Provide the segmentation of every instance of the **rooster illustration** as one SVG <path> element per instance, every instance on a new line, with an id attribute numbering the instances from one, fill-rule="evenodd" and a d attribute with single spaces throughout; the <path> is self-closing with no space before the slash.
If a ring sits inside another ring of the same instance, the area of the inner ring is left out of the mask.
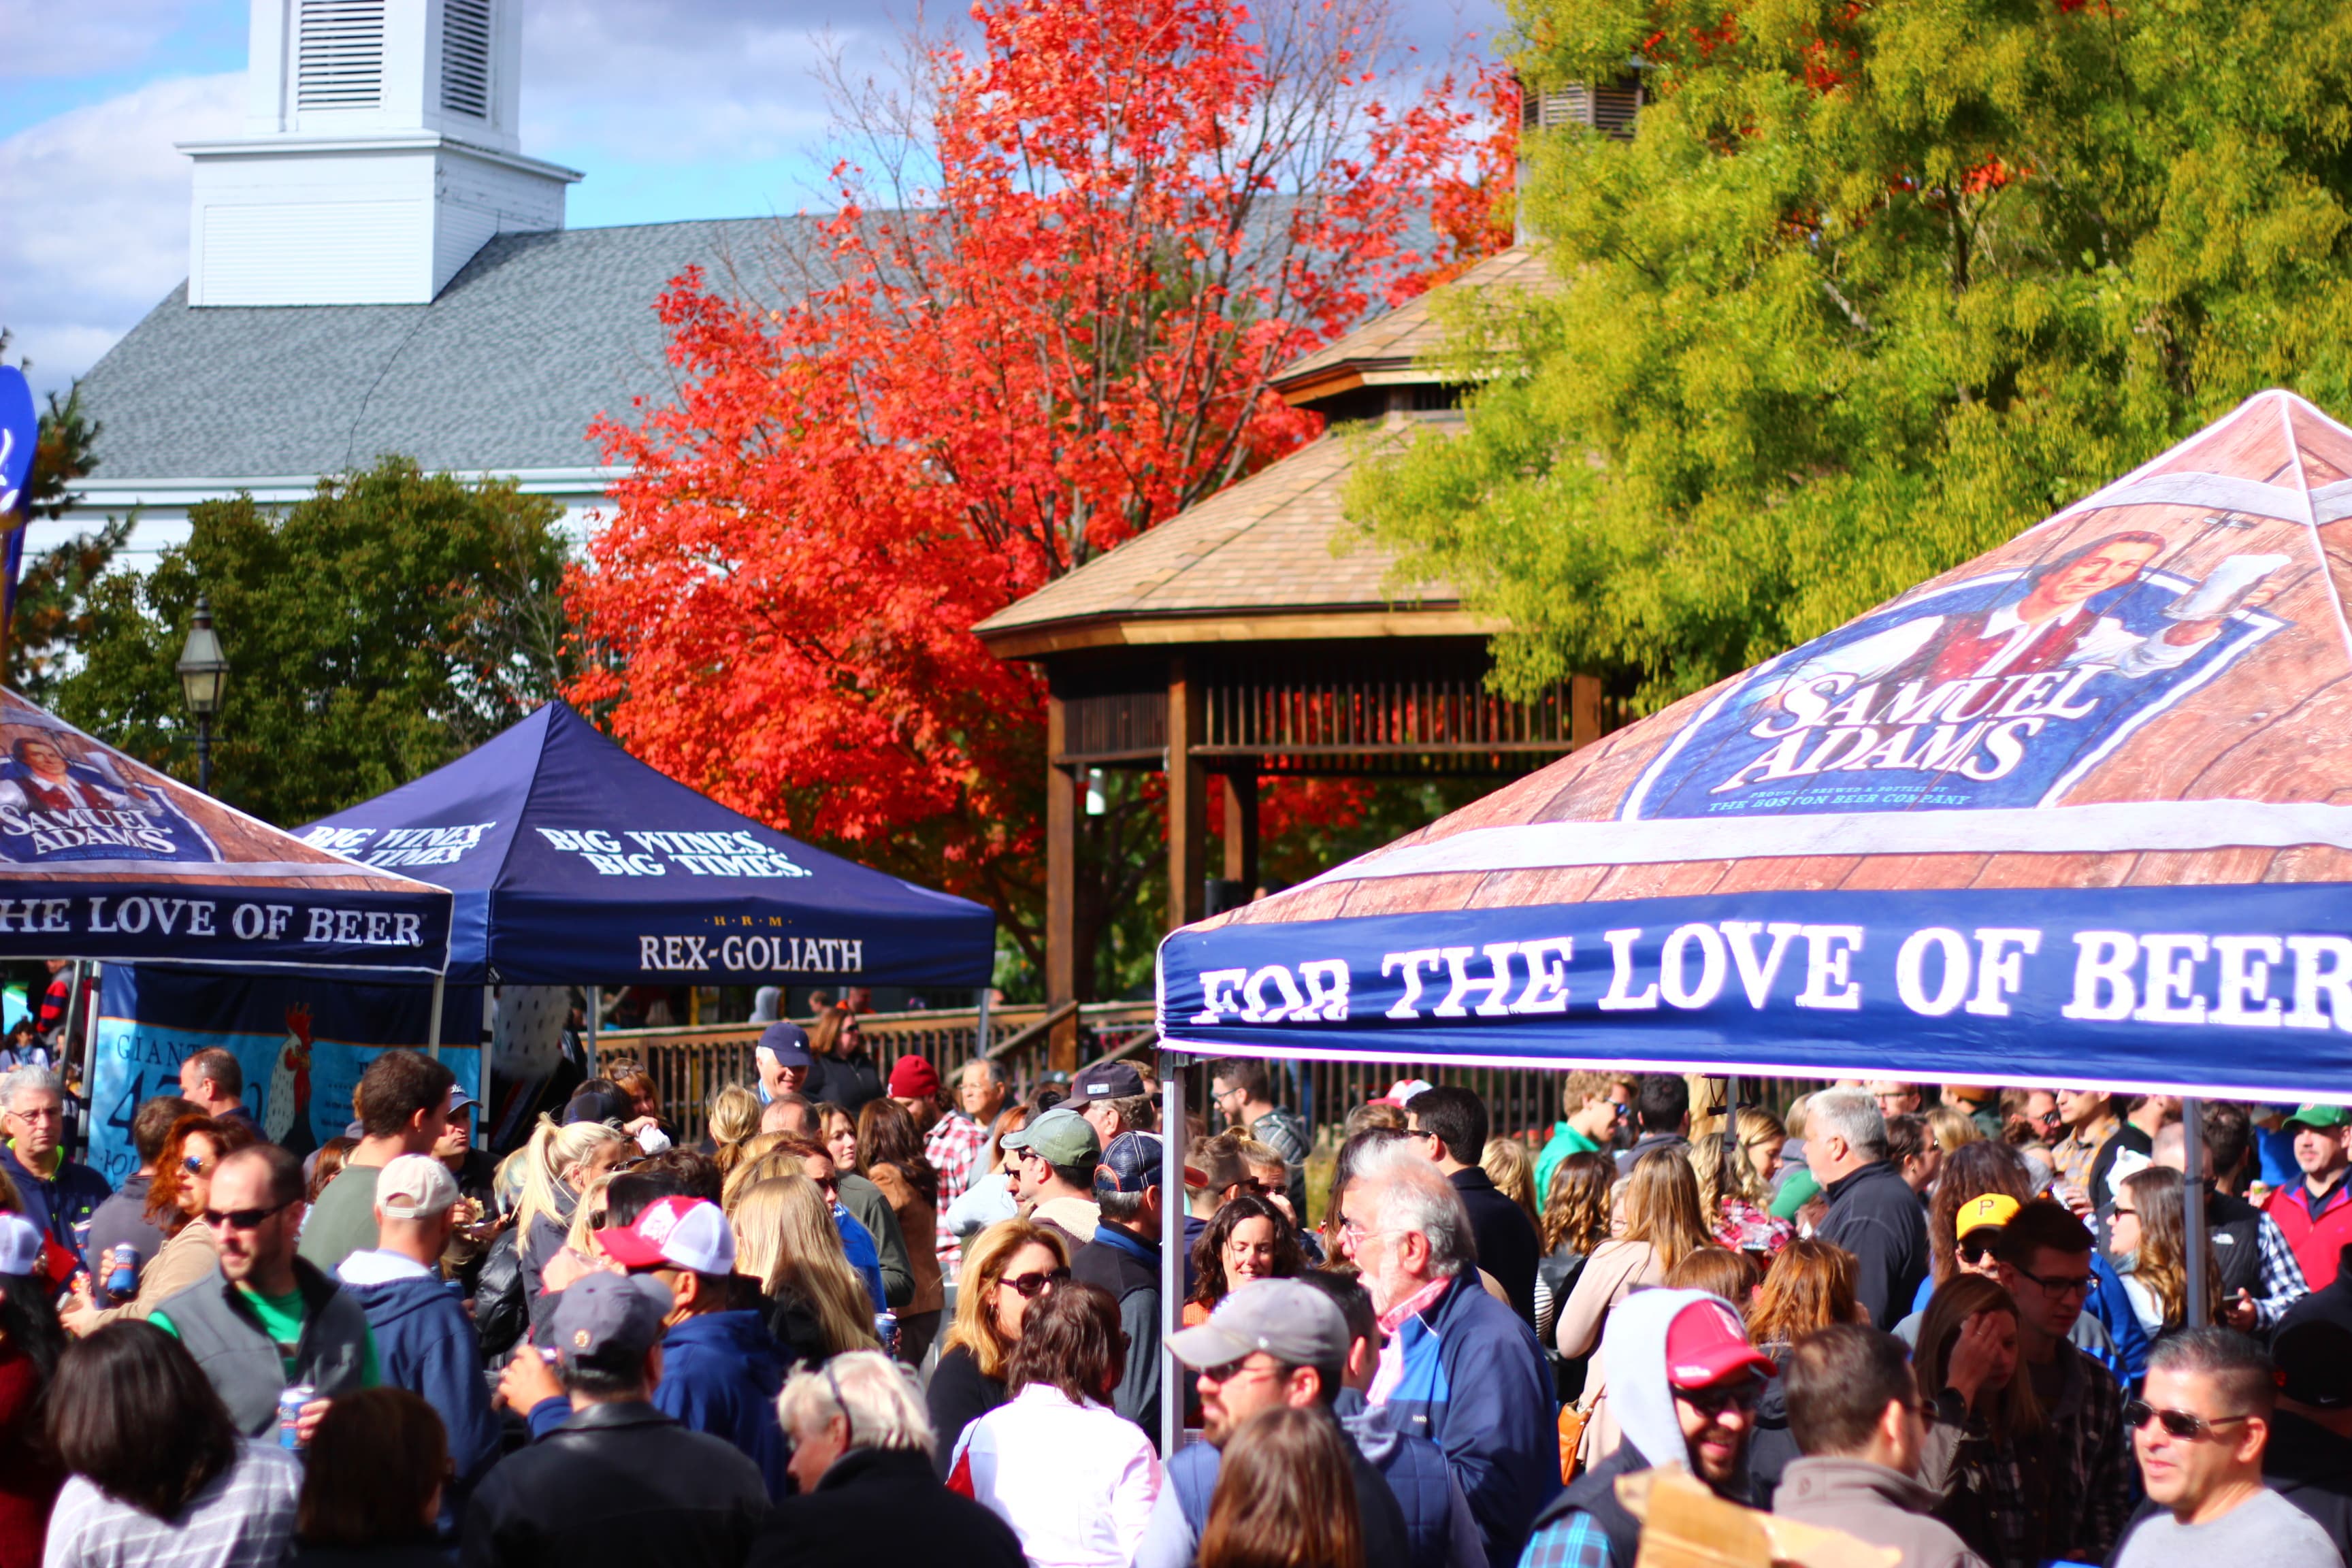
<path id="1" fill-rule="evenodd" d="M 284 1016 L 289 1033 L 277 1053 L 267 1110 L 265 1131 L 268 1139 L 298 1155 L 308 1153 L 318 1146 L 310 1117 L 312 1047 L 310 1013 L 306 1004 L 295 1003 L 288 1005 Z"/>

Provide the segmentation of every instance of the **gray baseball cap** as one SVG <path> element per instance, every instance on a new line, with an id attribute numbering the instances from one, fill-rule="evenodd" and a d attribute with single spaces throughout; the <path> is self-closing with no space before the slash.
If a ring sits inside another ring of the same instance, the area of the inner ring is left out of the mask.
<path id="1" fill-rule="evenodd" d="M 551 1341 L 563 1363 L 590 1363 L 615 1371 L 633 1369 L 663 1337 L 663 1321 L 674 1304 L 671 1291 L 650 1277 L 597 1272 L 580 1279 L 558 1295 L 552 1313 Z"/>
<path id="2" fill-rule="evenodd" d="M 1261 1350 L 1286 1365 L 1328 1368 L 1343 1365 L 1351 1342 L 1345 1317 L 1329 1297 L 1309 1285 L 1287 1279 L 1245 1282 L 1230 1292 L 1203 1323 L 1169 1336 L 1166 1347 L 1184 1364 L 1197 1368 L 1224 1365 Z"/>
<path id="3" fill-rule="evenodd" d="M 1077 1111 L 1065 1107 L 1055 1107 L 1001 1140 L 1001 1147 L 1009 1150 L 1025 1148 L 1032 1149 L 1050 1164 L 1063 1167 L 1078 1166 L 1099 1159 L 1102 1145 L 1095 1130 Z"/>

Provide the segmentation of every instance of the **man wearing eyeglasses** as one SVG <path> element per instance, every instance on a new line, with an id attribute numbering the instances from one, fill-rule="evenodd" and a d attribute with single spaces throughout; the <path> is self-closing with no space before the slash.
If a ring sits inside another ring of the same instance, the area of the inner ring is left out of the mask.
<path id="1" fill-rule="evenodd" d="M 2131 1530 L 2116 1558 L 2116 1568 L 2217 1568 L 2222 1564 L 2260 1564 L 2263 1568 L 2338 1568 L 2342 1561 L 2326 1531 L 2304 1512 L 2265 1487 L 2261 1472 L 2277 1393 L 2273 1364 L 2252 1342 L 2228 1329 L 2192 1327 L 2159 1342 L 2150 1356 L 2144 1397 L 2125 1405 L 2124 1415 L 2152 1510 Z"/>
<path id="2" fill-rule="evenodd" d="M 2089 1229 L 2063 1205 L 2047 1197 L 2023 1205 L 2004 1226 L 1993 1252 L 1999 1281 L 2016 1301 L 2020 1354 L 2044 1416 L 2050 1466 L 2046 1479 L 2048 1513 L 2056 1525 L 2049 1543 L 2056 1558 L 2081 1563 L 2103 1563 L 2119 1537 L 2130 1511 L 2133 1485 L 2121 1417 L 2124 1392 L 2107 1367 L 2068 1340 L 2094 1286 L 2093 1243 Z"/>
<path id="3" fill-rule="evenodd" d="M 64 1082 L 50 1069 L 20 1066 L 0 1079 L 0 1128 L 10 1142 L 0 1152 L 0 1171 L 16 1186 L 25 1216 L 80 1265 L 87 1267 L 85 1250 L 89 1226 L 97 1210 L 110 1194 L 110 1185 L 97 1171 L 66 1157 L 63 1143 L 66 1113 Z"/>
<path id="4" fill-rule="evenodd" d="M 1640 1524 L 1616 1497 L 1615 1482 L 1623 1476 L 1677 1462 L 1728 1501 L 1748 1502 L 1746 1452 L 1754 1429 L 1755 1407 L 1774 1364 L 1753 1347 L 1730 1303 L 1706 1292 L 1654 1289 L 1634 1292 L 1612 1310 L 1604 1332 L 1601 1354 L 1609 1369 L 1610 1397 L 1622 1433 L 1618 1450 L 1587 1471 L 1540 1512 L 1519 1568 L 1633 1568 L 1639 1552 Z"/>
<path id="5" fill-rule="evenodd" d="M 377 1359 L 365 1314 L 357 1299 L 297 1254 L 305 1186 L 299 1157 L 274 1144 L 255 1144 L 224 1156 L 214 1170 L 208 1206 L 198 1222 L 207 1226 L 217 1254 L 217 1272 L 160 1303 L 148 1321 L 180 1339 L 205 1371 L 238 1427 L 251 1436 L 268 1435 L 278 1423 L 278 1397 L 289 1386 L 310 1385 L 314 1397 L 303 1409 L 299 1429 L 305 1441 L 332 1397 L 379 1383 Z"/>

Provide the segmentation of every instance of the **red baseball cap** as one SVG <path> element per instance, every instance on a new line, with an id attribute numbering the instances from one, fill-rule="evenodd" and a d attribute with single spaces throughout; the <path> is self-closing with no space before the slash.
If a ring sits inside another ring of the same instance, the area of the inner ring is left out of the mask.
<path id="1" fill-rule="evenodd" d="M 735 1248 L 732 1232 L 721 1209 L 706 1200 L 673 1195 L 657 1199 L 642 1212 L 634 1225 L 598 1231 L 597 1241 L 606 1254 L 627 1268 L 677 1268 L 705 1275 L 724 1276 L 733 1271 Z"/>
<path id="2" fill-rule="evenodd" d="M 1669 1383 L 1676 1388 L 1702 1389 L 1749 1373 L 1769 1376 L 1776 1364 L 1751 1344 L 1739 1320 L 1728 1306 L 1717 1300 L 1702 1300 L 1685 1306 L 1670 1321 L 1665 1338 L 1665 1356 Z"/>
<path id="3" fill-rule="evenodd" d="M 889 1074 L 888 1093 L 893 1098 L 924 1099 L 937 1095 L 942 1086 L 937 1069 L 925 1058 L 911 1054 L 899 1057 Z"/>

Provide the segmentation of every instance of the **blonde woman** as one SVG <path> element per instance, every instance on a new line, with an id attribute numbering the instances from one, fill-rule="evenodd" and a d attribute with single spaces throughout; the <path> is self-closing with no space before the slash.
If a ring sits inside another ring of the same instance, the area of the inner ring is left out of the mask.
<path id="1" fill-rule="evenodd" d="M 1703 1138 L 1695 1138 L 1685 1150 L 1698 1187 L 1702 1215 L 1714 1239 L 1724 1247 L 1769 1258 L 1786 1247 L 1795 1235 L 1793 1225 L 1769 1213 L 1771 1191 L 1750 1160 L 1745 1141 L 1735 1132 L 1725 1131 Z"/>
<path id="2" fill-rule="evenodd" d="M 801 1362 L 819 1363 L 845 1351 L 877 1349 L 868 1289 L 848 1261 L 825 1196 L 815 1182 L 796 1173 L 759 1180 L 740 1193 L 731 1221 L 737 1240 L 736 1273 L 759 1282 L 772 1334 Z"/>
<path id="3" fill-rule="evenodd" d="M 715 1161 L 723 1177 L 731 1172 L 743 1159 L 745 1146 L 759 1135 L 762 1108 L 755 1093 L 742 1086 L 730 1084 L 719 1091 L 711 1100 L 707 1121 Z"/>
<path id="4" fill-rule="evenodd" d="M 927 1393 L 930 1415 L 939 1438 L 933 1459 L 943 1480 L 958 1439 L 969 1424 L 1007 1402 L 1007 1368 L 1031 1304 L 1068 1280 L 1069 1258 L 1060 1233 L 1019 1217 L 992 1226 L 981 1232 L 964 1260 L 954 1318 L 947 1331 Z"/>
<path id="5" fill-rule="evenodd" d="M 1487 1140 L 1478 1163 L 1498 1191 L 1520 1206 L 1539 1231 L 1541 1216 L 1538 1207 L 1533 1174 L 1534 1156 L 1527 1142 L 1517 1139 L 1497 1137 Z"/>
<path id="6" fill-rule="evenodd" d="M 1711 1244 L 1703 1219 L 1696 1176 L 1679 1147 L 1654 1148 L 1636 1161 L 1623 1189 L 1622 1234 L 1598 1247 L 1587 1260 L 1560 1311 L 1555 1343 L 1560 1355 L 1570 1361 L 1589 1356 L 1582 1405 L 1588 1414 L 1585 1434 L 1588 1465 L 1613 1452 L 1618 1442 L 1615 1422 L 1600 1407 L 1606 1394 L 1606 1372 L 1598 1351 L 1609 1313 L 1633 1290 L 1657 1285 L 1686 1255 Z"/>
<path id="7" fill-rule="evenodd" d="M 521 1191 L 517 1208 L 517 1247 L 533 1331 L 539 1330 L 552 1304 L 544 1278 L 548 1264 L 564 1248 L 582 1193 L 615 1168 L 635 1146 L 619 1132 L 600 1123 L 583 1122 L 562 1126 L 543 1116 L 526 1147 Z"/>

